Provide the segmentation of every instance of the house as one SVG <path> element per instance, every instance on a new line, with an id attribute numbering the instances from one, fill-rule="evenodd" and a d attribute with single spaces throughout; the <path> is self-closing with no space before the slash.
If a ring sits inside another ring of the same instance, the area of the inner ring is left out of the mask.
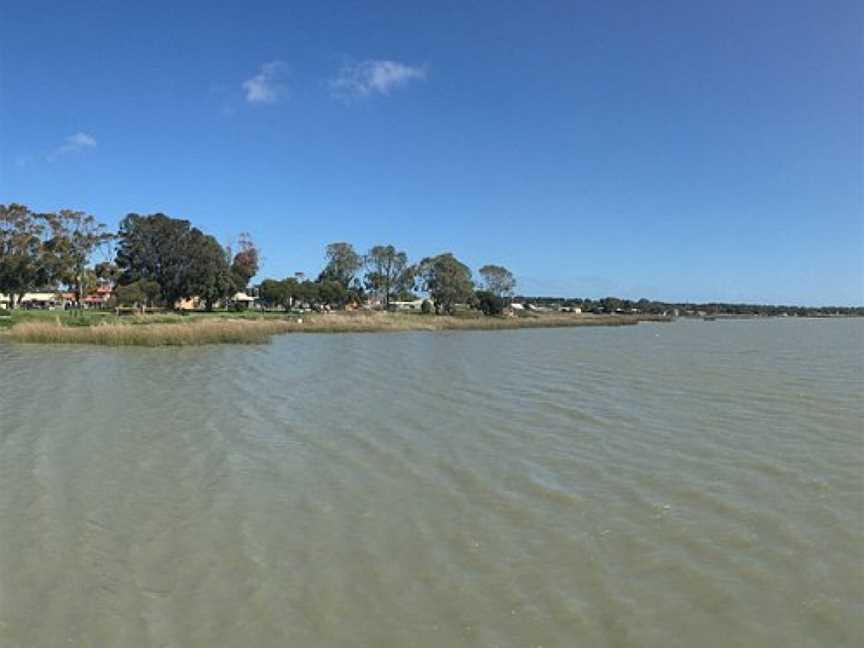
<path id="1" fill-rule="evenodd" d="M 41 309 L 52 310 L 57 307 L 65 304 L 62 295 L 56 292 L 29 292 L 24 294 L 20 301 L 21 306 L 30 309 Z"/>
<path id="2" fill-rule="evenodd" d="M 236 292 L 230 300 L 233 304 L 242 306 L 246 308 L 252 308 L 256 302 L 256 298 L 248 295 L 244 292 Z"/>
<path id="3" fill-rule="evenodd" d="M 0 294 L 0 310 L 7 310 L 11 308 L 11 297 L 4 294 Z"/>
<path id="4" fill-rule="evenodd" d="M 183 298 L 176 301 L 174 305 L 174 309 L 180 311 L 187 311 L 200 310 L 203 304 L 202 299 L 196 296 L 188 298 Z"/>
<path id="5" fill-rule="evenodd" d="M 380 310 L 384 308 L 384 300 L 377 296 L 373 296 L 368 298 L 362 306 L 363 310 Z"/>
<path id="6" fill-rule="evenodd" d="M 514 302 L 510 304 L 510 308 L 515 311 L 523 311 L 525 310 L 525 306 L 523 304 Z"/>
<path id="7" fill-rule="evenodd" d="M 113 296 L 113 286 L 109 283 L 100 283 L 94 292 L 84 297 L 82 301 L 89 307 L 102 308 L 108 306 Z"/>
<path id="8" fill-rule="evenodd" d="M 390 301 L 390 309 L 397 311 L 415 311 L 420 312 L 422 309 L 422 305 L 425 299 L 418 299 L 411 301 Z"/>

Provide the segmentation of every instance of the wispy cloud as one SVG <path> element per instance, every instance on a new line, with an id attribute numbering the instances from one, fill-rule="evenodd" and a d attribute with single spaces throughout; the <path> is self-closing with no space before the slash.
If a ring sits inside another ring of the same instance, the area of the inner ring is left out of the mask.
<path id="1" fill-rule="evenodd" d="M 276 60 L 262 65 L 258 74 L 242 83 L 242 88 L 247 102 L 251 104 L 272 104 L 287 96 L 288 89 L 285 82 L 288 72 L 288 66 L 284 62 Z"/>
<path id="2" fill-rule="evenodd" d="M 332 95 L 336 98 L 343 100 L 348 100 L 365 97 L 375 94 L 388 95 L 392 89 L 404 85 L 413 80 L 422 80 L 426 78 L 426 70 L 422 67 L 410 66 L 399 62 L 386 60 L 368 60 L 356 64 L 346 65 L 337 77 L 328 82 Z"/>
<path id="3" fill-rule="evenodd" d="M 88 149 L 96 148 L 97 142 L 93 136 L 83 132 L 78 132 L 65 138 L 64 143 L 46 155 L 46 159 L 51 163 L 68 154 L 81 151 Z"/>

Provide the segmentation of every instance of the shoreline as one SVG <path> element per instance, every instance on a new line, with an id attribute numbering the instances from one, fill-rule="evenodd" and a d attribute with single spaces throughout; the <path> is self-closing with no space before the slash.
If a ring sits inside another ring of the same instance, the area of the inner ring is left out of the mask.
<path id="1" fill-rule="evenodd" d="M 540 314 L 516 317 L 474 316 L 443 316 L 376 312 L 368 313 L 339 312 L 327 314 L 309 313 L 301 316 L 278 313 L 202 313 L 191 315 L 158 315 L 126 318 L 106 317 L 83 325 L 72 319 L 65 323 L 59 318 L 41 317 L 19 322 L 0 333 L 0 337 L 16 343 L 35 344 L 84 344 L 104 346 L 190 346 L 210 344 L 261 344 L 269 342 L 273 335 L 296 333 L 336 334 L 343 333 L 485 331 L 596 326 L 632 326 L 642 322 L 670 322 L 672 317 L 641 315 Z"/>

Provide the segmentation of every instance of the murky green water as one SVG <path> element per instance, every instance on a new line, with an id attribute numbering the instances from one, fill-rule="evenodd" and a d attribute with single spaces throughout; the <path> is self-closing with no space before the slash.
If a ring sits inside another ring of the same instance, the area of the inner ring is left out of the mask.
<path id="1" fill-rule="evenodd" d="M 773 320 L 652 325 L 628 328 L 280 337 L 271 346 L 138 350 L 0 345 L 0 646 L 249 647 L 317 646 L 688 647 L 864 646 L 864 321 Z"/>

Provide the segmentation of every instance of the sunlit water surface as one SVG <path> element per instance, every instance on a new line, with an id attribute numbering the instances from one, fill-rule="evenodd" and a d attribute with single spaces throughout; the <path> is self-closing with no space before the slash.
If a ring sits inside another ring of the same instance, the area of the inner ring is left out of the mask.
<path id="1" fill-rule="evenodd" d="M 30 648 L 69 646 L 177 647 L 366 646 L 382 648 L 468 646 L 533 647 L 835 647 L 864 645 L 864 321 L 860 320 L 770 320 L 660 324 L 617 328 L 277 337 L 271 346 L 134 350 L 0 345 L 0 646 Z"/>

